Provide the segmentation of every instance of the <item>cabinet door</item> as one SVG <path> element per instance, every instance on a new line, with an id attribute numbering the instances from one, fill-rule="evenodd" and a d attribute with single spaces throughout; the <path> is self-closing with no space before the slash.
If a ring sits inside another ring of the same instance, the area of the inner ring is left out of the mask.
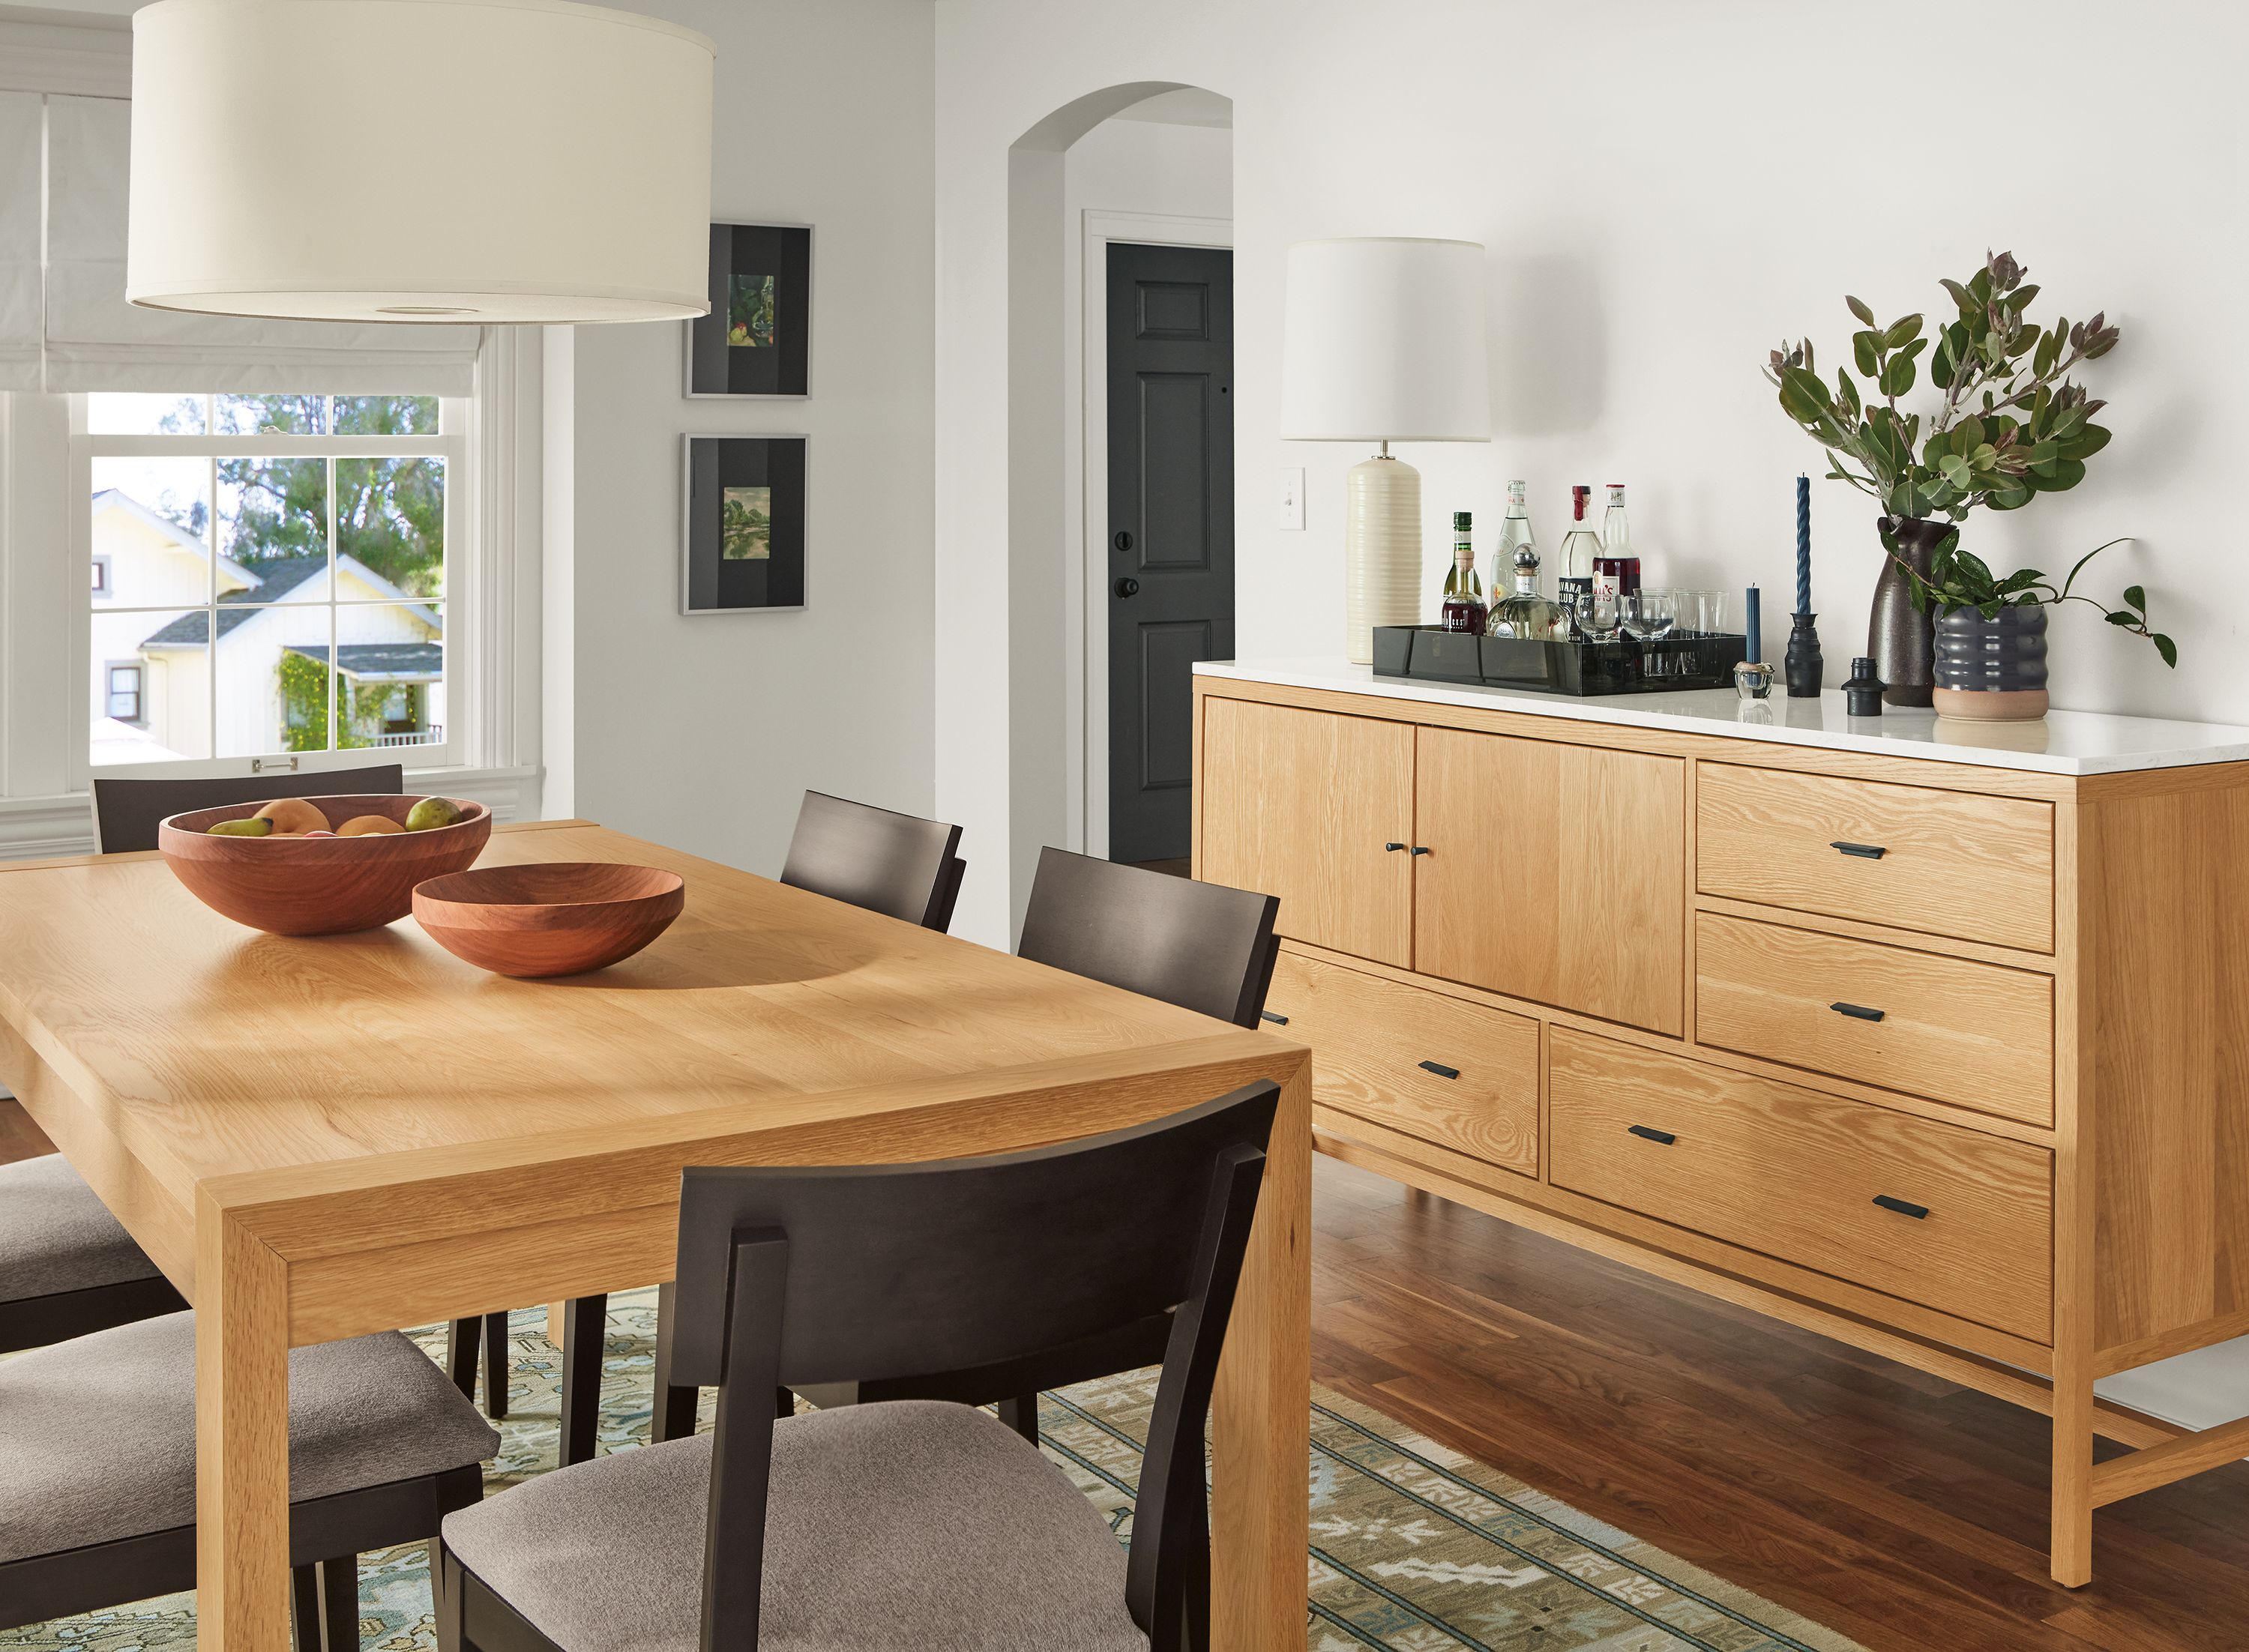
<path id="1" fill-rule="evenodd" d="M 1413 728 L 1409 724 L 1212 696 L 1204 699 L 1200 754 L 1200 877 L 1279 897 L 1278 933 L 1314 945 L 1401 966 L 1410 963 L 1412 856 L 1385 846 L 1412 841 Z"/>
<path id="2" fill-rule="evenodd" d="M 1683 1031 L 1685 876 L 1683 759 L 1427 727 L 1418 730 L 1415 840 L 1431 852 L 1416 859 L 1414 970 L 1527 999 L 1676 1036 Z"/>

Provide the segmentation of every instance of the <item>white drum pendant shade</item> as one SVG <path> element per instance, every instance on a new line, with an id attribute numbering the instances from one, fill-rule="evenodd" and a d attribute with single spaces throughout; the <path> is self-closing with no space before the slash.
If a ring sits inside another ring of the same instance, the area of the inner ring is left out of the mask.
<path id="1" fill-rule="evenodd" d="M 706 312 L 714 47 L 703 35 L 655 18 L 556 0 L 161 0 L 134 13 L 127 298 L 139 305 L 224 314 L 312 319 L 540 323 L 676 319 Z"/>

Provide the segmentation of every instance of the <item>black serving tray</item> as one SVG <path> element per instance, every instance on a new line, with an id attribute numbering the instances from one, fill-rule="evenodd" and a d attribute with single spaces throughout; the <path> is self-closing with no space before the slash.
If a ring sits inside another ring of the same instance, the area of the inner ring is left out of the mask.
<path id="1" fill-rule="evenodd" d="M 1453 633 L 1434 626 L 1374 627 L 1372 667 L 1376 675 L 1584 696 L 1732 687 L 1734 666 L 1746 657 L 1746 635 L 1739 634 L 1671 635 L 1646 644 L 1625 635 L 1606 642 L 1536 641 Z"/>

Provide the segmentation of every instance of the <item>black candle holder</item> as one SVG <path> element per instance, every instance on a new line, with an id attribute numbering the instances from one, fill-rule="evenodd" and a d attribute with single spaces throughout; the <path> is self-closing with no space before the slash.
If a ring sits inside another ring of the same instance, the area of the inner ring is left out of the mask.
<path id="1" fill-rule="evenodd" d="M 1800 612 L 1792 615 L 1792 632 L 1785 648 L 1784 665 L 1787 693 L 1791 698 L 1816 698 L 1821 691 L 1824 662 L 1813 614 Z"/>
<path id="2" fill-rule="evenodd" d="M 1853 660 L 1853 675 L 1843 686 L 1847 700 L 1847 715 L 1853 717 L 1881 716 L 1885 685 L 1876 675 L 1874 659 L 1870 656 L 1858 656 Z"/>

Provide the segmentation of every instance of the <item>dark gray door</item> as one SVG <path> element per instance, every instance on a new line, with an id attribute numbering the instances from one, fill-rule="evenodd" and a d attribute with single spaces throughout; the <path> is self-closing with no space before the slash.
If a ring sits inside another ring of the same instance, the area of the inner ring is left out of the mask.
<path id="1" fill-rule="evenodd" d="M 1122 862 L 1182 858 L 1191 850 L 1192 663 L 1234 655 L 1234 579 L 1231 253 L 1224 250 L 1116 243 L 1108 248 L 1108 340 L 1110 858 Z"/>

